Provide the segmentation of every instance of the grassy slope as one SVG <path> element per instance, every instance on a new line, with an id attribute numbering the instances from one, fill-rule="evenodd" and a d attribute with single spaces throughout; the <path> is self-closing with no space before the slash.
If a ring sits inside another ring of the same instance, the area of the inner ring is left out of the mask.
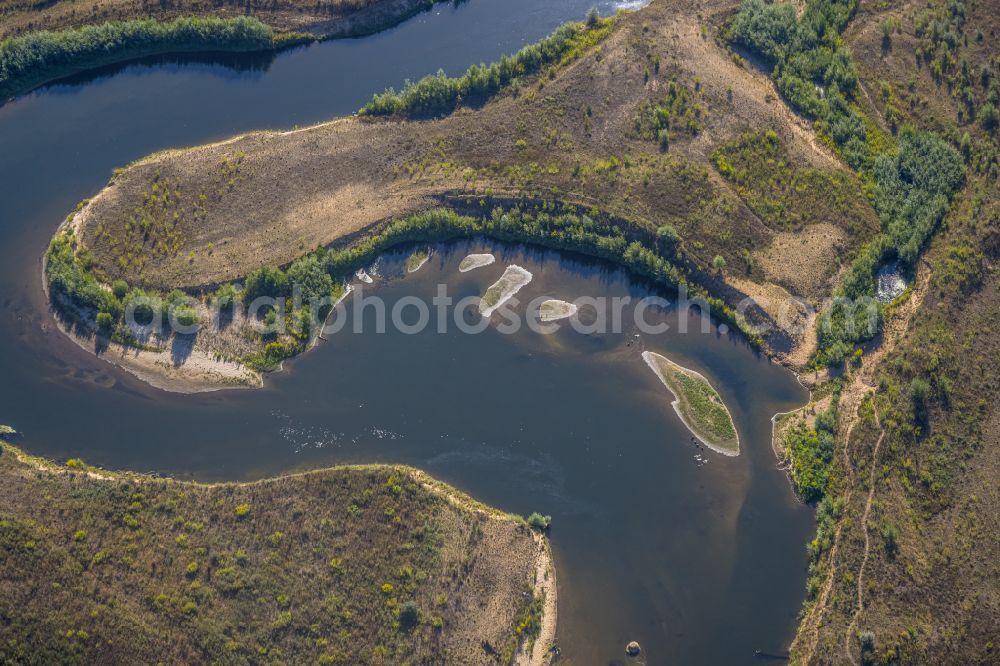
<path id="1" fill-rule="evenodd" d="M 845 415 L 832 474 L 833 495 L 850 498 L 830 527 L 840 530 L 839 539 L 821 537 L 818 571 L 830 584 L 829 594 L 809 601 L 806 618 L 820 617 L 818 634 L 811 619 L 801 625 L 795 655 L 798 661 L 814 663 L 986 664 L 996 662 L 1000 629 L 1000 597 L 996 582 L 1000 576 L 1000 495 L 996 492 L 1000 465 L 1000 395 L 995 378 L 1000 366 L 1000 337 L 994 323 L 1000 319 L 1000 196 L 995 178 L 997 135 L 986 130 L 969 110 L 959 77 L 964 59 L 977 77 L 983 64 L 992 65 L 992 78 L 997 77 L 996 50 L 976 37 L 994 35 L 1000 26 L 995 11 L 983 2 L 958 3 L 967 16 L 961 27 L 951 23 L 958 37 L 952 75 L 936 76 L 929 62 L 917 63 L 913 54 L 928 43 L 915 34 L 914 17 L 926 10 L 940 19 L 952 15 L 953 3 L 864 3 L 846 36 L 856 56 L 870 112 L 889 129 L 908 123 L 940 132 L 958 142 L 967 131 L 972 138 L 967 160 L 969 182 L 953 206 L 944 230 L 927 251 L 924 266 L 929 282 L 917 295 L 916 311 L 892 351 L 876 363 L 866 362 L 855 374 L 870 385 L 856 409 Z M 988 89 L 980 84 L 973 90 L 973 108 L 983 105 Z M 890 37 L 884 40 L 881 25 L 891 19 Z"/>
<path id="2" fill-rule="evenodd" d="M 446 499 L 427 477 L 411 469 L 385 466 L 345 467 L 246 484 L 201 485 L 136 475 L 100 473 L 72 461 L 64 468 L 24 457 L 4 446 L 0 464 L 0 663 L 116 663 L 333 663 L 480 663 L 484 639 L 509 654 L 517 643 L 516 630 L 529 611 L 538 545 L 529 527 L 477 508 L 467 497 L 461 506 Z"/>
<path id="3" fill-rule="evenodd" d="M 853 189 L 854 201 L 844 205 L 845 188 L 830 186 L 804 205 L 786 188 L 770 195 L 796 212 L 794 226 L 775 216 L 758 214 L 743 201 L 737 188 L 719 174 L 711 157 L 712 150 L 739 138 L 746 129 L 775 130 L 782 152 L 782 167 L 788 174 L 827 175 L 832 183 L 851 175 L 774 96 L 769 80 L 736 62 L 708 36 L 710 31 L 674 1 L 659 0 L 642 11 L 619 19 L 611 36 L 577 60 L 526 81 L 479 108 L 463 109 L 445 118 L 419 121 L 346 119 L 294 133 L 249 135 L 227 143 L 154 155 L 129 167 L 78 216 L 82 238 L 105 275 L 159 288 L 195 287 L 241 277 L 264 263 L 285 264 L 318 245 L 346 240 L 390 218 L 435 205 L 443 196 L 474 203 L 481 200 L 563 200 L 629 220 L 629 232 L 652 243 L 656 228 L 670 224 L 682 238 L 676 255 L 696 278 L 736 303 L 746 294 L 717 278 L 711 266 L 716 255 L 724 257 L 730 274 L 764 285 L 777 279 L 757 256 L 765 253 L 778 234 L 790 235 L 802 252 L 831 257 L 803 297 L 821 299 L 837 269 L 836 256 L 846 257 L 875 230 L 875 219 L 860 190 Z M 156 184 L 158 191 L 194 193 L 185 199 L 170 198 L 162 210 L 148 210 L 142 202 Z M 145 243 L 127 229 L 138 208 L 155 224 Z M 815 224 L 831 222 L 828 210 L 840 210 L 831 227 L 843 231 L 835 244 L 831 234 L 806 234 Z M 655 121 L 658 106 L 668 118 L 669 150 L 662 152 Z M 734 4 L 718 1 L 705 10 L 717 22 Z M 169 232 L 171 241 L 158 250 L 151 246 Z M 675 103 L 673 89 L 682 89 L 687 104 Z M 176 212 L 180 223 L 161 226 L 155 219 L 173 220 Z M 224 172 L 238 157 L 239 165 L 232 173 Z M 140 267 L 132 260 L 148 253 Z"/>

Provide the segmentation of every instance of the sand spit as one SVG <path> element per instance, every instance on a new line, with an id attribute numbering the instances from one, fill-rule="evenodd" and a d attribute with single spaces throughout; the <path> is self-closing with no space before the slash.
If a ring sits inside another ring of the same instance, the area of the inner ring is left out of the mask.
<path id="1" fill-rule="evenodd" d="M 521 266 L 512 265 L 507 267 L 501 278 L 487 289 L 480 302 L 480 311 L 483 317 L 489 318 L 494 311 L 501 306 L 532 280 L 532 274 Z"/>
<path id="2" fill-rule="evenodd" d="M 536 534 L 536 542 L 538 547 L 533 594 L 536 598 L 543 597 L 541 625 L 538 635 L 530 646 L 524 642 L 519 647 L 513 662 L 513 666 L 547 666 L 553 662 L 553 652 L 556 646 L 557 611 L 558 605 L 555 569 L 548 541 L 543 535 Z"/>
<path id="3" fill-rule="evenodd" d="M 478 268 L 493 264 L 495 262 L 495 258 L 493 254 L 470 254 L 462 260 L 459 266 L 459 271 L 464 273 Z"/>
<path id="4" fill-rule="evenodd" d="M 646 363 L 675 397 L 672 405 L 681 420 L 693 435 L 708 448 L 724 456 L 739 456 L 739 438 L 730 413 L 717 392 L 703 375 L 677 364 L 660 354 L 644 351 L 642 355 Z"/>
<path id="5" fill-rule="evenodd" d="M 550 299 L 543 302 L 540 307 L 539 314 L 541 322 L 550 322 L 572 317 L 578 312 L 578 306 L 572 303 L 556 299 Z"/>
<path id="6" fill-rule="evenodd" d="M 259 373 L 241 364 L 216 358 L 202 350 L 191 350 L 183 360 L 177 361 L 170 350 L 154 351 L 128 347 L 112 342 L 100 353 L 95 352 L 96 334 L 84 337 L 70 330 L 57 318 L 59 328 L 80 347 L 117 366 L 144 382 L 155 388 L 169 392 L 189 394 L 211 392 L 220 390 L 263 387 L 263 380 Z"/>

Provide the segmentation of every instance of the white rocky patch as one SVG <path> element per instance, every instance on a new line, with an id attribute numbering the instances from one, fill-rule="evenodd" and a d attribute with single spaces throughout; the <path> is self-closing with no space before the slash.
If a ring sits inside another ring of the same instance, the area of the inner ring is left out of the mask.
<path id="1" fill-rule="evenodd" d="M 480 302 L 480 312 L 483 317 L 490 317 L 492 313 L 512 297 L 522 288 L 530 282 L 533 276 L 528 270 L 516 265 L 512 265 L 507 267 L 501 278 L 487 289 Z"/>
<path id="2" fill-rule="evenodd" d="M 493 254 L 471 254 L 462 260 L 459 266 L 459 271 L 464 273 L 478 268 L 493 264 L 495 262 L 495 258 Z"/>
<path id="3" fill-rule="evenodd" d="M 578 306 L 572 303 L 556 299 L 550 299 L 543 302 L 540 307 L 539 313 L 540 321 L 545 322 L 550 322 L 572 317 L 578 312 Z"/>

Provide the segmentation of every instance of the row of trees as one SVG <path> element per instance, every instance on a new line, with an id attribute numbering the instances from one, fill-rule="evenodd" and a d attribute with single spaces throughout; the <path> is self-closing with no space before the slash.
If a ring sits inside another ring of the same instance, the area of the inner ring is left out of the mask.
<path id="1" fill-rule="evenodd" d="M 377 95 L 359 111 L 360 115 L 404 115 L 414 117 L 446 115 L 462 104 L 475 104 L 485 102 L 519 77 L 537 73 L 545 67 L 559 62 L 582 44 L 589 43 L 606 32 L 610 19 L 598 19 L 595 14 L 585 22 L 564 24 L 548 37 L 525 47 L 512 56 L 504 55 L 495 63 L 472 65 L 463 76 L 449 77 L 440 69 L 437 74 L 427 76 L 415 83 L 407 81 L 400 93 L 391 88 Z"/>
<path id="2" fill-rule="evenodd" d="M 271 50 L 287 40 L 299 40 L 301 36 L 277 36 L 270 27 L 251 17 L 224 18 L 194 17 L 165 22 L 148 19 L 113 22 L 57 32 L 47 31 L 34 32 L 0 42 L 0 100 L 8 99 L 46 81 L 90 68 L 145 55 L 173 51 L 210 50 L 219 51 L 256 51 Z"/>
<path id="3" fill-rule="evenodd" d="M 322 247 L 284 268 L 267 265 L 249 274 L 241 291 L 230 284 L 222 285 L 210 298 L 223 307 L 242 302 L 245 307 L 261 296 L 286 300 L 286 335 L 267 337 L 262 351 L 243 360 L 254 367 L 268 368 L 304 349 L 311 334 L 311 300 L 336 295 L 343 278 L 390 248 L 409 242 L 437 242 L 463 237 L 481 236 L 501 241 L 522 242 L 584 254 L 622 265 L 636 274 L 671 289 L 688 288 L 692 298 L 702 299 L 714 316 L 743 331 L 754 345 L 761 340 L 740 315 L 701 289 L 688 286 L 684 272 L 662 254 L 637 241 L 629 241 L 621 227 L 576 212 L 497 207 L 484 216 L 462 215 L 451 209 L 435 209 L 396 220 L 381 231 L 347 248 L 329 250 Z M 96 313 L 105 332 L 122 336 L 129 333 L 121 323 L 126 310 L 132 309 L 139 324 L 169 316 L 182 325 L 198 316 L 190 297 L 177 289 L 164 296 L 134 288 L 119 279 L 108 289 L 102 286 L 93 274 L 88 253 L 77 246 L 71 231 L 60 232 L 52 241 L 47 256 L 47 279 L 57 308 L 65 302 L 75 307 L 64 309 L 66 315 L 85 321 Z M 326 313 L 319 311 L 317 319 L 322 320 Z M 300 302 L 292 298 L 295 293 L 301 296 Z"/>
<path id="4" fill-rule="evenodd" d="M 165 295 L 158 294 L 129 286 L 124 280 L 116 280 L 109 290 L 101 284 L 91 270 L 92 260 L 86 249 L 78 249 L 74 234 L 67 229 L 57 234 L 51 242 L 46 255 L 46 278 L 53 304 L 70 320 L 86 325 L 92 316 L 101 332 L 117 341 L 125 343 L 133 342 L 127 328 L 121 325 L 127 312 L 131 312 L 137 324 L 146 325 L 171 319 L 181 326 L 192 327 L 199 323 L 200 316 L 192 298 L 180 290 L 174 290 Z"/>

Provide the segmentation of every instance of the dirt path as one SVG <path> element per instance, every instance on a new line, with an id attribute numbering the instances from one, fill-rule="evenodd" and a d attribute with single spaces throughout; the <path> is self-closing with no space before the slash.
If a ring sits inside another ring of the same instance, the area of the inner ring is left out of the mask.
<path id="1" fill-rule="evenodd" d="M 845 633 L 845 654 L 849 661 L 856 666 L 856 662 L 851 651 L 851 637 L 857 627 L 858 621 L 863 605 L 863 587 L 864 575 L 870 551 L 871 541 L 871 535 L 868 524 L 875 491 L 878 455 L 886 433 L 881 428 L 877 407 L 873 404 L 873 411 L 876 424 L 881 431 L 875 445 L 871 461 L 871 469 L 869 479 L 869 490 L 861 523 L 865 542 L 862 560 L 857 577 L 857 607 L 850 623 Z"/>
<path id="2" fill-rule="evenodd" d="M 876 389 L 872 381 L 874 372 L 886 354 L 892 351 L 905 333 L 913 316 L 923 301 L 929 284 L 930 270 L 925 261 L 919 265 L 912 293 L 908 300 L 897 307 L 885 324 L 881 344 L 871 349 L 864 358 L 863 367 L 854 373 L 842 390 L 838 409 L 839 417 L 838 432 L 845 432 L 840 450 L 841 462 L 847 478 L 846 489 L 843 496 L 845 513 L 849 510 L 854 495 L 855 479 L 850 453 L 850 442 L 855 426 L 859 423 L 858 410 L 865 397 Z M 817 600 L 805 613 L 793 646 L 798 656 L 795 663 L 808 664 L 813 660 L 822 624 L 828 607 L 832 588 L 837 576 L 839 548 L 842 540 L 844 522 L 841 518 L 836 528 L 828 560 L 829 568 Z M 876 443 L 871 462 L 872 468 L 868 494 L 861 524 L 865 531 L 865 551 L 858 577 L 858 607 L 846 632 L 845 651 L 851 663 L 855 663 L 849 649 L 850 635 L 859 615 L 863 600 L 862 580 L 870 548 L 870 536 L 866 528 L 874 495 L 874 477 L 877 458 L 884 435 L 884 430 Z M 876 423 L 881 430 L 881 424 L 876 410 Z"/>
<path id="3" fill-rule="evenodd" d="M 829 557 L 830 566 L 816 603 L 808 609 L 800 625 L 799 638 L 795 641 L 805 641 L 798 663 L 807 664 L 812 661 L 819 638 L 819 630 L 828 607 L 829 598 L 837 573 L 837 558 L 844 525 L 843 521 L 839 521 L 835 531 Z M 853 468 L 850 462 L 850 442 L 857 419 L 852 418 L 841 450 L 842 464 L 848 476 L 847 489 L 844 496 L 844 506 L 848 507 L 853 497 Z M 839 410 L 841 414 L 848 413 L 855 414 L 859 404 L 844 410 L 843 397 Z M 842 417 L 842 424 L 846 419 Z"/>

